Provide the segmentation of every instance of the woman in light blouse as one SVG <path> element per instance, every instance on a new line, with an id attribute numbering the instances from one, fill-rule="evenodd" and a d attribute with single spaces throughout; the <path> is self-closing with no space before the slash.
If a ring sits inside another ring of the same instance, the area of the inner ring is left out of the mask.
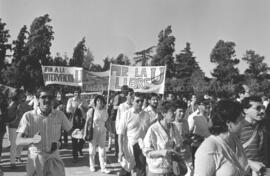
<path id="1" fill-rule="evenodd" d="M 181 140 L 180 133 L 177 128 L 173 123 L 175 119 L 175 106 L 173 102 L 166 101 L 160 104 L 162 105 L 158 108 L 161 113 L 158 121 L 152 124 L 148 130 L 146 135 L 144 139 L 144 144 L 143 151 L 146 157 L 147 162 L 148 166 L 148 176 L 169 176 L 173 175 L 172 160 L 172 155 L 177 154 L 176 148 L 181 145 Z"/>
<path id="2" fill-rule="evenodd" d="M 237 102 L 230 100 L 220 100 L 214 107 L 211 114 L 211 118 L 213 126 L 210 128 L 210 132 L 212 135 L 207 138 L 201 145 L 198 149 L 195 155 L 195 166 L 194 176 L 243 176 L 247 175 L 248 171 L 248 162 L 241 144 L 238 137 L 242 127 L 241 121 L 243 118 L 243 113 L 241 105 Z"/>

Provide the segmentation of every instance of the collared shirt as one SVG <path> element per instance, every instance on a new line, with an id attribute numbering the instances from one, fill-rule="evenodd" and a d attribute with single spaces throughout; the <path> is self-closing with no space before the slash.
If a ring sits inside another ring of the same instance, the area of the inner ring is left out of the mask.
<path id="1" fill-rule="evenodd" d="M 263 146 L 263 133 L 262 128 L 259 127 L 257 133 L 255 137 L 248 146 L 244 149 L 246 154 L 247 158 L 251 160 L 263 162 L 264 161 Z M 253 134 L 256 127 L 256 125 L 253 125 L 244 119 L 242 121 L 242 127 L 240 135 L 240 141 L 242 145 L 248 141 L 250 141 L 249 140 Z M 259 125 L 258 123 L 257 125 Z"/>
<path id="2" fill-rule="evenodd" d="M 117 112 L 115 126 L 116 124 L 116 133 L 118 134 L 120 133 L 119 128 L 120 123 L 122 120 L 124 112 L 125 112 L 131 108 L 132 108 L 132 105 L 131 105 L 126 102 L 122 103 L 121 103 L 118 108 Z"/>
<path id="3" fill-rule="evenodd" d="M 130 171 L 134 168 L 135 164 L 135 160 L 133 152 L 133 145 L 137 143 L 138 143 L 139 139 L 143 139 L 150 125 L 150 116 L 144 111 L 137 113 L 134 112 L 134 108 L 131 108 L 125 112 L 119 126 L 119 134 L 124 136 L 124 140 L 122 148 L 123 148 L 124 157 L 128 164 L 128 167 L 124 168 L 129 171 Z"/>
<path id="4" fill-rule="evenodd" d="M 143 110 L 146 112 L 150 115 L 150 121 L 151 123 L 155 121 L 153 120 L 156 120 L 158 117 L 158 113 L 155 111 L 153 109 L 151 105 L 149 105 Z"/>
<path id="5" fill-rule="evenodd" d="M 151 156 L 151 152 L 161 150 L 166 150 L 173 149 L 177 146 L 178 146 L 182 143 L 182 139 L 177 128 L 173 122 L 171 125 L 167 133 L 162 126 L 159 121 L 158 121 L 151 125 L 146 134 L 144 140 L 144 146 L 143 151 L 146 156 L 148 166 L 149 170 L 153 173 L 164 174 L 168 173 L 172 171 L 172 162 L 169 157 L 162 157 L 152 158 Z"/>
<path id="6" fill-rule="evenodd" d="M 33 145 L 37 147 L 38 151 L 43 152 L 50 152 L 52 142 L 58 142 L 61 136 L 61 129 L 63 129 L 67 131 L 71 130 L 72 126 L 72 125 L 67 118 L 63 112 L 56 110 L 52 110 L 52 112 L 47 116 L 45 116 L 41 115 L 41 112 L 39 108 L 36 110 L 34 110 L 26 112 L 23 116 L 20 122 L 19 126 L 17 130 L 18 133 L 24 133 L 28 138 L 32 138 L 35 134 L 39 133 L 41 137 L 41 141 L 38 143 Z"/>

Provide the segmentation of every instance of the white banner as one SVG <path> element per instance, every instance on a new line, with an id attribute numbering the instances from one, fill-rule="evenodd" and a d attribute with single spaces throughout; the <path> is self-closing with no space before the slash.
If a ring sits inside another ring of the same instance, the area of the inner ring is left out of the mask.
<path id="1" fill-rule="evenodd" d="M 45 84 L 45 85 L 56 84 L 64 85 L 77 86 L 82 86 L 82 71 L 83 69 L 79 67 L 73 67 L 55 66 L 42 66 L 43 79 Z"/>
<path id="2" fill-rule="evenodd" d="M 119 91 L 120 91 L 123 85 L 127 85 L 131 88 L 136 92 L 148 93 L 152 93 L 164 94 L 166 66 L 133 66 L 117 65 L 113 64 L 111 65 L 110 76 L 110 90 Z"/>

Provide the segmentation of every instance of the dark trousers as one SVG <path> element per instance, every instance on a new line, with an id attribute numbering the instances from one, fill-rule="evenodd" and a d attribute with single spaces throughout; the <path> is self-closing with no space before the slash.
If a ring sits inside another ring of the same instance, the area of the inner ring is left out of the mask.
<path id="1" fill-rule="evenodd" d="M 139 146 L 137 142 L 133 147 L 133 150 L 136 164 L 135 169 L 136 174 L 137 172 L 137 176 L 146 176 L 146 159 L 142 152 L 142 151 Z"/>
<path id="2" fill-rule="evenodd" d="M 84 143 L 85 143 L 85 141 L 81 139 L 78 139 L 72 138 L 72 147 L 73 157 L 76 158 L 78 157 L 78 152 L 82 151 Z"/>
<path id="3" fill-rule="evenodd" d="M 146 159 L 142 152 L 142 151 L 139 146 L 137 142 L 133 147 L 134 156 L 136 164 L 134 170 L 135 171 L 137 176 L 146 176 Z M 119 176 L 131 176 L 131 173 L 127 171 L 122 168 L 119 173 Z"/>
<path id="4" fill-rule="evenodd" d="M 195 158 L 195 154 L 198 148 L 199 147 L 191 146 L 192 160 L 193 167 L 195 167 L 194 164 Z"/>
<path id="5" fill-rule="evenodd" d="M 115 132 L 115 155 L 118 159 L 119 148 L 118 143 L 118 136 Z"/>

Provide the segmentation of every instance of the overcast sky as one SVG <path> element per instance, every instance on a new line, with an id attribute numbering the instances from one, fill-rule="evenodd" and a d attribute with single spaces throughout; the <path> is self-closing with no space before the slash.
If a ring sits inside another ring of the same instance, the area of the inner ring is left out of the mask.
<path id="1" fill-rule="evenodd" d="M 62 54 L 67 53 L 71 58 L 75 46 L 85 35 L 87 43 L 95 58 L 95 63 L 101 63 L 106 56 L 115 57 L 122 52 L 132 58 L 134 52 L 144 49 L 157 44 L 158 38 L 158 33 L 169 25 L 172 26 L 173 34 L 176 38 L 176 44 L 175 49 L 177 53 L 185 47 L 185 42 L 190 42 L 192 50 L 204 72 L 209 76 L 215 65 L 210 63 L 209 54 L 219 39 L 236 42 L 236 54 L 238 58 L 241 58 L 247 49 L 252 49 L 261 55 L 266 56 L 266 61 L 270 66 L 270 52 L 269 48 L 270 44 L 270 0 L 157 0 L 54 0 L 0 0 L 0 18 L 7 24 L 6 28 L 10 30 L 11 39 L 16 39 L 20 29 L 23 25 L 27 25 L 28 30 L 34 18 L 48 13 L 52 20 L 51 24 L 55 33 L 53 44 L 51 48 L 52 56 L 58 52 Z M 241 72 L 245 67 L 243 62 L 239 62 Z"/>

